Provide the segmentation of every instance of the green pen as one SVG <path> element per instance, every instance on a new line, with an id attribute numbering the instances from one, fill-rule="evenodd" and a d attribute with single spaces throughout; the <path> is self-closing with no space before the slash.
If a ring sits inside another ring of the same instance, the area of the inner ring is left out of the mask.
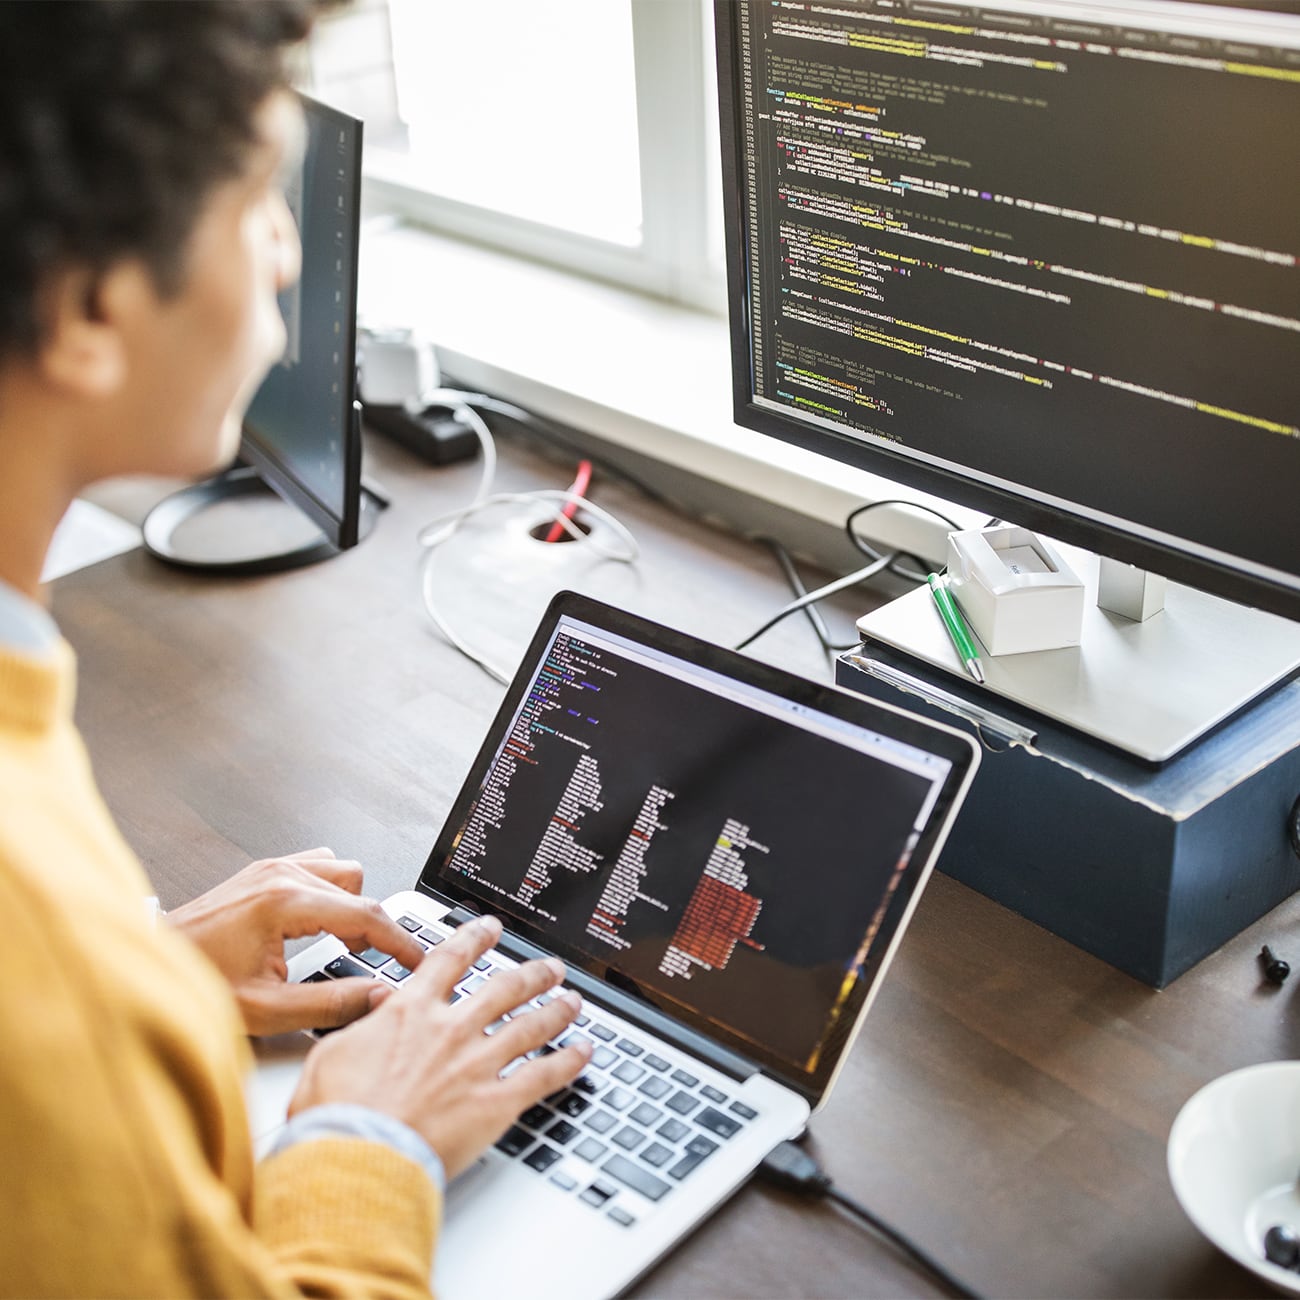
<path id="1" fill-rule="evenodd" d="M 948 589 L 946 581 L 937 574 L 931 573 L 927 579 L 932 595 L 945 628 L 963 666 L 977 683 L 984 684 L 985 678 L 977 645 Z"/>

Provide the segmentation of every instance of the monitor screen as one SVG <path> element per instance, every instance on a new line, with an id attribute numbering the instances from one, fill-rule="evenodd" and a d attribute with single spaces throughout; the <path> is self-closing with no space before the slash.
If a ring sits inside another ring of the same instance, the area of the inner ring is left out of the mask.
<path id="1" fill-rule="evenodd" d="M 355 335 L 360 204 L 362 122 L 303 96 L 307 135 L 301 172 L 288 185 L 285 193 L 299 228 L 302 247 L 301 279 L 279 296 L 287 331 L 287 350 L 257 392 L 245 417 L 240 456 L 283 496 L 304 511 L 338 549 L 357 544 L 361 502 L 361 435 L 355 407 Z"/>
<path id="2" fill-rule="evenodd" d="M 1223 6 L 1131 0 L 1012 0 L 987 6 L 920 0 L 719 0 L 717 14 L 736 418 L 743 425 L 1241 602 L 1300 617 L 1300 267 L 1300 18 L 1293 5 Z"/>

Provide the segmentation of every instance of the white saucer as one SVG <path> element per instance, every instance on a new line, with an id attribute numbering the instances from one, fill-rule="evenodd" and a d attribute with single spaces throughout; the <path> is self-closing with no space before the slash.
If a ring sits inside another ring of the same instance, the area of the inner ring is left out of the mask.
<path id="1" fill-rule="evenodd" d="M 1279 1291 L 1300 1297 L 1300 1273 L 1282 1268 L 1264 1259 L 1263 1235 L 1273 1224 L 1286 1224 L 1300 1231 L 1300 1061 L 1284 1061 L 1251 1066 L 1219 1077 L 1198 1091 L 1182 1108 L 1171 1129 L 1167 1150 L 1169 1177 L 1178 1200 L 1196 1227 L 1216 1246 Z"/>

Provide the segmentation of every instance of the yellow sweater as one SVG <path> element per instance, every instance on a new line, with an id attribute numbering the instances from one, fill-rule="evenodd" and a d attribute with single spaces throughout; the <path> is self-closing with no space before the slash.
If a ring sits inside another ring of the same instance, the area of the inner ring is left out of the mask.
<path id="1" fill-rule="evenodd" d="M 72 651 L 63 643 L 51 661 L 0 651 L 0 921 L 4 942 L 0 1026 L 0 1294 L 20 1296 L 426 1295 L 439 1207 L 437 1193 L 417 1165 L 383 1145 L 347 1138 L 302 1142 L 255 1168 L 241 1086 L 249 1055 L 234 1000 L 216 970 L 182 937 L 148 921 L 142 899 L 150 892 L 140 865 L 117 832 L 97 790 L 72 715 L 75 669 Z"/>

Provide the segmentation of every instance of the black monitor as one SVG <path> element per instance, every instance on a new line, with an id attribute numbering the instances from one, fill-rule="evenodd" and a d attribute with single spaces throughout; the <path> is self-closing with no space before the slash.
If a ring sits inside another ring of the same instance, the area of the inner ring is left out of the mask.
<path id="1" fill-rule="evenodd" d="M 1300 620 L 1300 15 L 1295 4 L 1210 5 L 1134 0 L 957 4 L 928 0 L 718 0 L 716 7 L 736 419 L 742 425 L 1238 602 Z"/>
<path id="2" fill-rule="evenodd" d="M 356 317 L 362 141 L 361 121 L 304 96 L 302 100 L 307 130 L 302 167 L 285 192 L 298 225 L 302 247 L 302 271 L 299 280 L 279 296 L 288 338 L 285 353 L 260 386 L 244 418 L 238 468 L 167 499 L 146 520 L 145 539 L 150 549 L 169 562 L 224 572 L 260 572 L 310 563 L 356 545 L 368 526 L 371 510 L 361 482 L 361 434 L 356 389 Z"/>

